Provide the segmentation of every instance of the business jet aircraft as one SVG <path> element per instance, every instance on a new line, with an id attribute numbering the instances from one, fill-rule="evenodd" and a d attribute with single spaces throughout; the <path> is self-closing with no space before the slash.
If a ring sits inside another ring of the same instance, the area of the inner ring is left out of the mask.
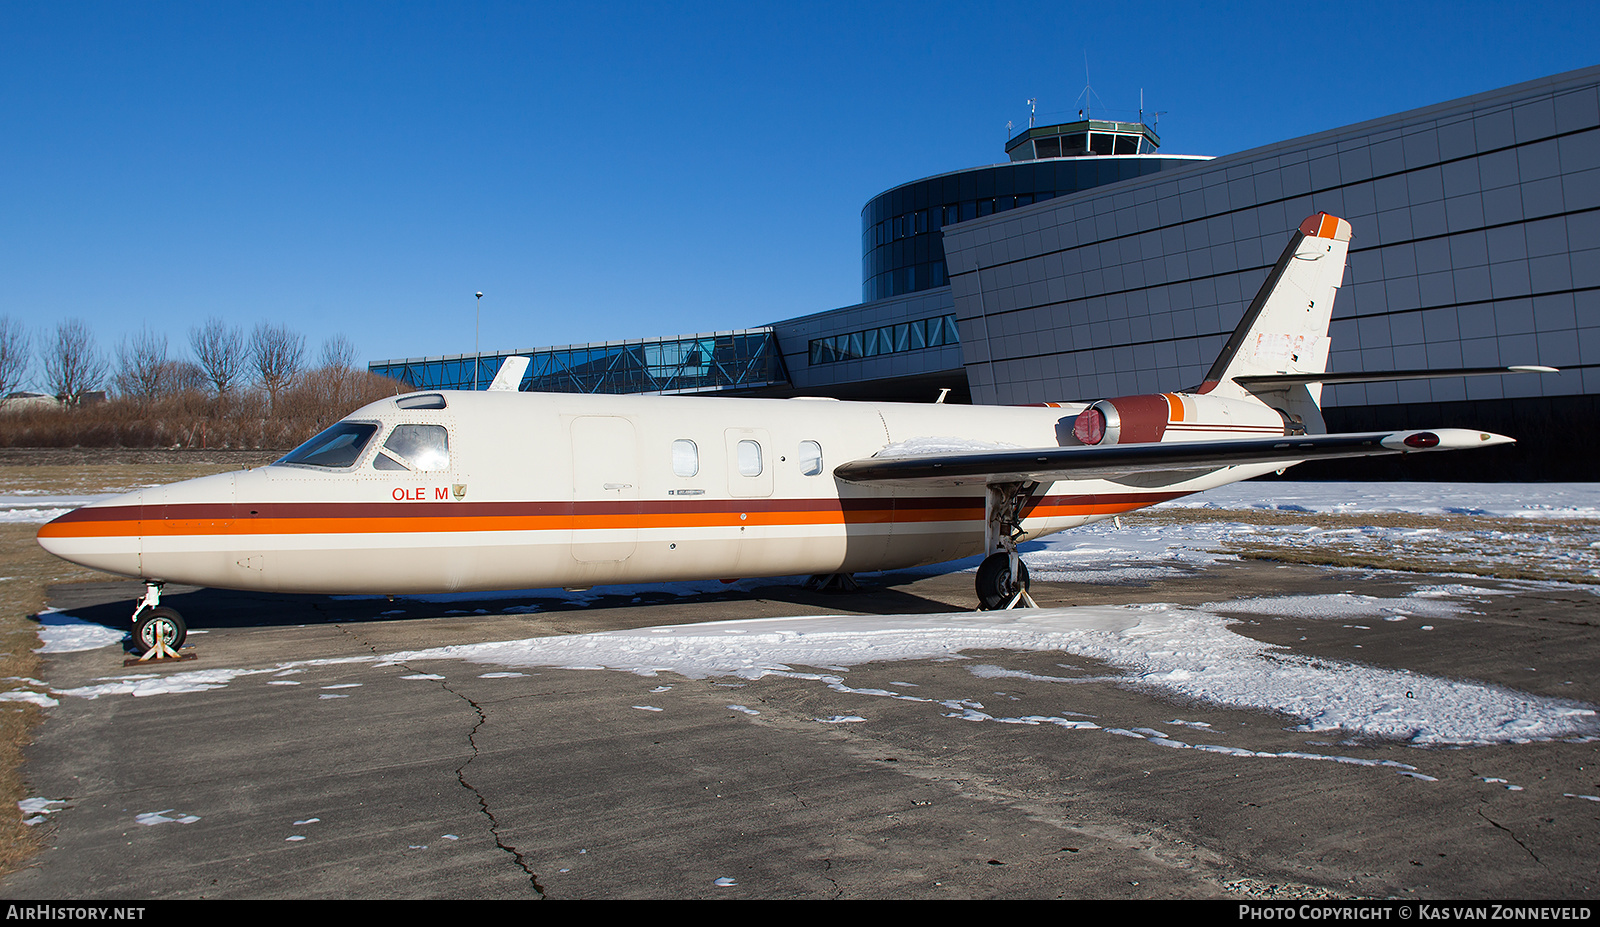
<path id="1" fill-rule="evenodd" d="M 821 400 L 547 394 L 515 391 L 527 361 L 507 365 L 487 392 L 420 391 L 366 405 L 269 466 L 135 492 L 76 510 L 42 526 L 38 541 L 53 554 L 86 566 L 145 580 L 147 593 L 134 612 L 135 640 L 148 651 L 180 646 L 186 633 L 182 617 L 158 603 L 164 582 L 299 593 L 433 593 L 796 574 L 837 575 L 907 567 L 987 553 L 975 580 L 981 608 L 1026 603 L 1027 576 L 1016 543 L 1314 459 L 1483 447 L 1510 442 L 1500 435 L 1453 429 L 1326 435 L 1318 404 L 1322 383 L 1506 373 L 1508 368 L 1328 375 L 1328 326 L 1351 235 L 1348 222 L 1319 212 L 1298 229 L 1202 384 L 1190 391 L 1022 407 L 990 407 Z"/>

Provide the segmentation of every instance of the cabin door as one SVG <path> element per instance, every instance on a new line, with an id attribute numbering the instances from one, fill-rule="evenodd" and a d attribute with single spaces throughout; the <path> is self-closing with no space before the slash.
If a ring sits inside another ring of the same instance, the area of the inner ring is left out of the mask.
<path id="1" fill-rule="evenodd" d="M 572 541 L 573 556 L 580 562 L 610 562 L 627 560 L 637 545 L 640 506 L 638 446 L 634 427 L 628 419 L 614 416 L 580 416 L 571 421 L 574 514 Z"/>

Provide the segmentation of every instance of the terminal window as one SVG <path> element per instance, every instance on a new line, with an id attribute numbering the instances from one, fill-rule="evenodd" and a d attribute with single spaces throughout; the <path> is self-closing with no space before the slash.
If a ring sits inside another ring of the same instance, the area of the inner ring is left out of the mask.
<path id="1" fill-rule="evenodd" d="M 960 343 L 955 315 L 948 315 L 886 326 L 813 340 L 809 341 L 809 363 L 816 365 L 955 344 Z"/>

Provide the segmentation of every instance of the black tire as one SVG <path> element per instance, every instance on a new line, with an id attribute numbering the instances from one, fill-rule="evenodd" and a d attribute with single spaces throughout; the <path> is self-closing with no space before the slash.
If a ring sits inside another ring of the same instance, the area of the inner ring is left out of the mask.
<path id="1" fill-rule="evenodd" d="M 164 606 L 144 609 L 135 623 L 134 634 L 134 646 L 141 654 L 146 653 L 155 647 L 157 641 L 163 639 L 168 647 L 175 651 L 181 648 L 186 638 L 187 630 L 184 620 L 176 610 Z"/>
<path id="2" fill-rule="evenodd" d="M 1008 554 L 1001 552 L 989 556 L 981 563 L 977 573 L 976 586 L 980 610 L 992 610 L 1004 607 L 1018 592 L 1029 589 L 1029 579 L 1026 564 L 1018 560 L 1018 582 L 1014 585 L 1011 580 Z"/>

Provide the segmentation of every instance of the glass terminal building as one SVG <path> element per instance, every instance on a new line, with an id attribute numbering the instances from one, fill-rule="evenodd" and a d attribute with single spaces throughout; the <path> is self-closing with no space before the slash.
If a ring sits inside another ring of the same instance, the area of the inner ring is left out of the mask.
<path id="1" fill-rule="evenodd" d="M 910 181 L 871 198 L 862 210 L 862 302 L 734 332 L 485 354 L 476 366 L 481 389 L 510 353 L 534 357 L 522 388 L 598 392 L 716 392 L 739 395 L 807 395 L 928 402 L 948 387 L 950 400 L 995 404 L 1087 400 L 1197 385 L 1299 222 L 1320 210 L 1342 216 L 1355 228 L 1346 275 L 1334 306 L 1329 369 L 1347 371 L 1540 364 L 1562 368 L 1555 374 L 1337 385 L 1324 392 L 1325 417 L 1334 431 L 1449 425 L 1504 432 L 1521 443 L 1470 456 L 1303 465 L 1294 472 L 1417 478 L 1592 479 L 1600 414 L 1600 66 L 1554 76 L 1217 158 L 1161 154 L 1155 132 L 1140 123 L 1088 121 L 1029 128 L 1006 143 L 1007 162 Z M 422 387 L 471 388 L 474 356 L 377 361 L 369 369 Z"/>
<path id="2" fill-rule="evenodd" d="M 693 393 L 737 388 L 754 389 L 784 386 L 788 381 L 772 328 L 762 328 L 668 338 L 586 344 L 477 355 L 472 354 L 377 362 L 369 365 L 369 371 L 406 382 L 416 389 L 487 389 L 507 356 L 528 356 L 532 361 L 520 387 L 524 391 L 590 393 Z"/>

